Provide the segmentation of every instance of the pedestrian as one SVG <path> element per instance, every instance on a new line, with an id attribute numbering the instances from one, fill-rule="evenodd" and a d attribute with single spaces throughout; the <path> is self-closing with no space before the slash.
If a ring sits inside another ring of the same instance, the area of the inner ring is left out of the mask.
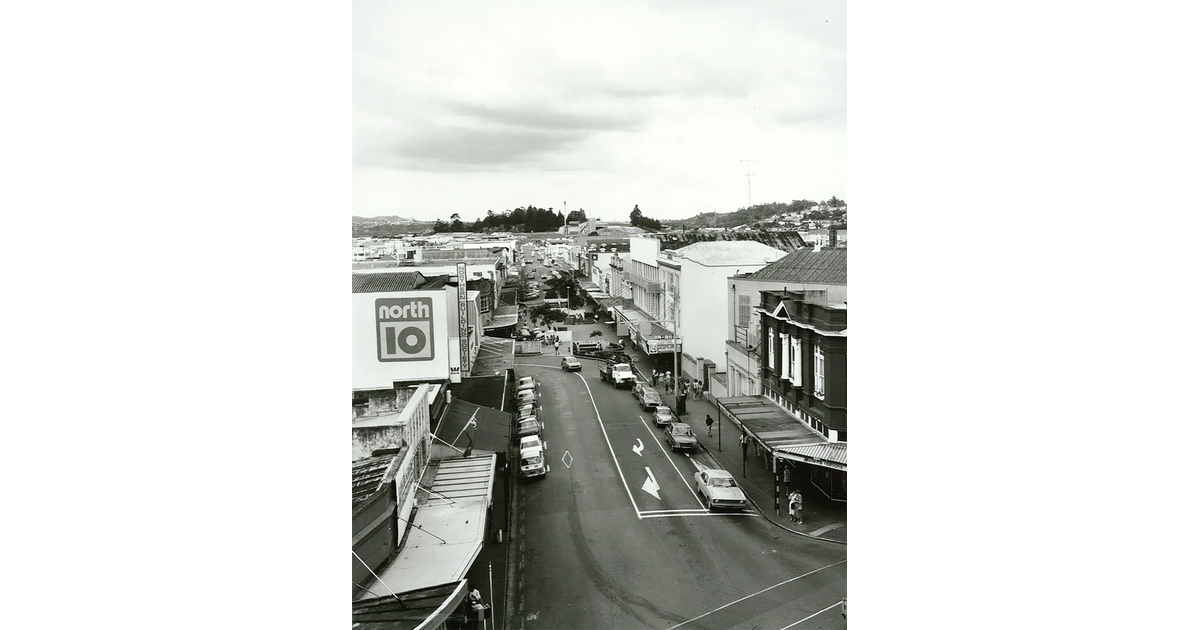
<path id="1" fill-rule="evenodd" d="M 555 352 L 555 356 L 559 354 L 559 350 L 560 342 L 556 339 L 554 343 Z"/>
<path id="2" fill-rule="evenodd" d="M 706 418 L 705 422 L 707 427 L 708 435 L 710 438 L 712 435 L 712 429 L 714 422 L 710 415 L 706 414 Z"/>
<path id="3" fill-rule="evenodd" d="M 652 370 L 652 386 L 657 386 L 658 375 L 658 371 L 656 370 Z"/>
<path id="4" fill-rule="evenodd" d="M 794 523 L 802 524 L 802 496 L 798 489 L 789 495 L 789 514 Z"/>

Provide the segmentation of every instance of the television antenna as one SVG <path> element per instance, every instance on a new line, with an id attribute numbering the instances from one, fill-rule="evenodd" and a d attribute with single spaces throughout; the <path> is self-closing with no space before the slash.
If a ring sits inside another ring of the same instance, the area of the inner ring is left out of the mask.
<path id="1" fill-rule="evenodd" d="M 746 163 L 746 169 L 747 171 L 745 175 L 747 177 L 747 181 L 748 203 L 747 208 L 750 208 L 752 205 L 751 194 L 751 185 L 750 178 L 753 174 L 749 172 L 750 167 L 749 163 L 758 160 L 750 159 L 744 159 L 740 162 Z"/>

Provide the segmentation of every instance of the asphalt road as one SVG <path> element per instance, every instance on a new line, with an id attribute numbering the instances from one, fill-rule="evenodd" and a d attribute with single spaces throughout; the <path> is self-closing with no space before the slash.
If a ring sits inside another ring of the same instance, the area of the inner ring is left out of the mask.
<path id="1" fill-rule="evenodd" d="M 694 474 L 702 466 L 717 466 L 706 454 L 671 453 L 647 412 L 641 411 L 629 390 L 618 390 L 599 379 L 595 361 L 584 360 L 581 374 L 560 371 L 557 356 L 517 357 L 517 376 L 533 375 L 538 383 L 551 469 L 546 478 L 520 484 L 517 493 L 517 564 L 508 628 L 796 628 L 802 630 L 846 627 L 838 606 L 846 590 L 846 547 L 807 539 L 783 531 L 753 512 L 709 514 L 695 493 Z"/>

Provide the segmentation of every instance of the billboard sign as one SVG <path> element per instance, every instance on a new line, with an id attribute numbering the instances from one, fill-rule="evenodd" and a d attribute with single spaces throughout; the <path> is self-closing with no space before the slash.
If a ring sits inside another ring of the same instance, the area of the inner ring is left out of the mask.
<path id="1" fill-rule="evenodd" d="M 352 294 L 352 389 L 359 390 L 391 388 L 395 382 L 410 382 L 414 381 L 437 382 L 449 378 L 450 349 L 447 336 L 452 334 L 453 320 L 448 318 L 446 293 L 441 290 L 429 291 L 399 291 Z"/>
<path id="2" fill-rule="evenodd" d="M 426 361 L 434 358 L 434 345 L 432 341 L 435 333 L 435 327 L 433 315 L 433 299 L 426 297 L 402 298 L 378 298 L 375 302 L 377 333 L 378 360 L 382 362 L 407 361 Z"/>

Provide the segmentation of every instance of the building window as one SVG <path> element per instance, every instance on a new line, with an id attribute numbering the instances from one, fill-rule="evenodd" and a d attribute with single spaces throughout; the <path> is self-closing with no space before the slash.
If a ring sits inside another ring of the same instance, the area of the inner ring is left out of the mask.
<path id="1" fill-rule="evenodd" d="M 792 364 L 790 336 L 786 333 L 781 333 L 781 365 L 780 374 L 782 379 L 792 380 L 792 375 L 791 370 Z"/>
<path id="2" fill-rule="evenodd" d="M 819 398 L 824 398 L 824 386 L 825 382 L 824 375 L 824 357 L 820 346 L 814 345 L 814 394 Z"/>
<path id="3" fill-rule="evenodd" d="M 778 369 L 775 363 L 775 347 L 774 338 L 775 332 L 772 327 L 768 326 L 767 329 L 767 341 L 768 367 L 774 370 Z"/>
<path id="4" fill-rule="evenodd" d="M 738 295 L 738 326 L 745 327 L 749 327 L 751 308 L 749 295 Z"/>
<path id="5" fill-rule="evenodd" d="M 792 365 L 791 369 L 792 379 L 796 387 L 801 387 L 802 363 L 801 352 L 802 348 L 800 339 L 793 337 L 791 340 L 791 355 Z"/>

